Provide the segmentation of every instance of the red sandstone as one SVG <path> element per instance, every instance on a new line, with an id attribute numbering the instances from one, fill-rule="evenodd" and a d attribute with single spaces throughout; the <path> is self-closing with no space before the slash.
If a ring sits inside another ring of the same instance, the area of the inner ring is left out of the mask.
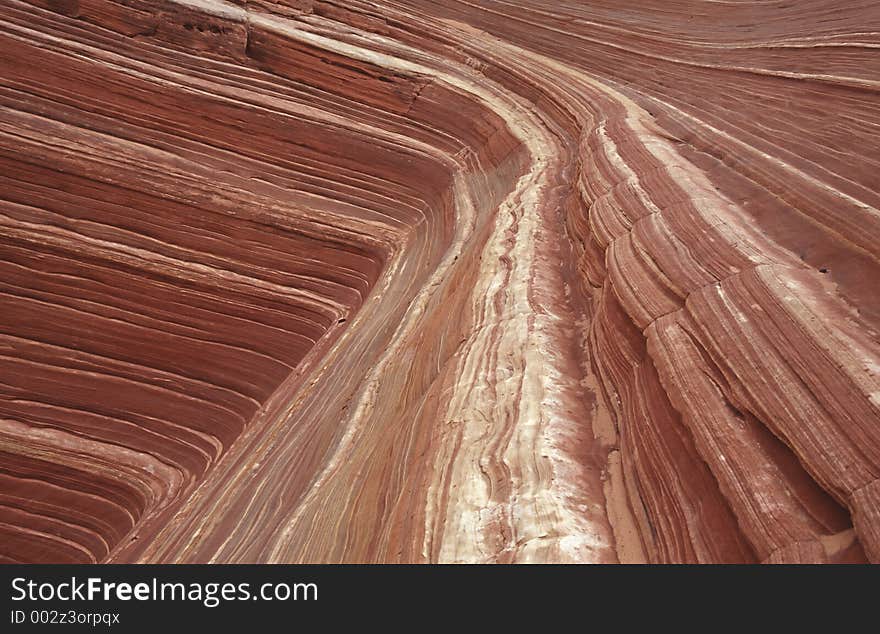
<path id="1" fill-rule="evenodd" d="M 750 3 L 634 2 L 211 0 L 7 0 L 0 10 L 0 562 L 851 562 L 880 560 L 880 140 L 880 9 L 819 0 Z"/>

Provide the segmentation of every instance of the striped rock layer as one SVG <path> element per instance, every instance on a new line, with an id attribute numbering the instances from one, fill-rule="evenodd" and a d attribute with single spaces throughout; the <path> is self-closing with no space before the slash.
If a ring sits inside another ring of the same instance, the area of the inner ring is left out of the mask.
<path id="1" fill-rule="evenodd" d="M 880 560 L 880 10 L 875 5 L 824 0 L 714 3 L 621 1 L 3 0 L 0 17 L 0 562 L 832 562 Z"/>

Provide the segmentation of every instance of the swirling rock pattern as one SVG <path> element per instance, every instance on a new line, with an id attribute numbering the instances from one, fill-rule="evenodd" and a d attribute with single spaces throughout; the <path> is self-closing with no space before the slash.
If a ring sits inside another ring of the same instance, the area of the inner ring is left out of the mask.
<path id="1" fill-rule="evenodd" d="M 851 562 L 880 560 L 880 424 L 880 10 L 870 3 L 804 2 L 471 1 L 167 0 L 5 0 L 0 5 L 0 351 L 0 560 L 26 562 Z"/>

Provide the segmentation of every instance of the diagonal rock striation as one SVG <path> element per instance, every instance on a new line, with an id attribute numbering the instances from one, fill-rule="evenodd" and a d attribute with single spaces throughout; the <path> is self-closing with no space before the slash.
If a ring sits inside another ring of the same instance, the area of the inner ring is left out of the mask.
<path id="1" fill-rule="evenodd" d="M 825 1 L 752 3 L 630 2 L 210 0 L 7 0 L 0 7 L 0 561 L 15 562 L 854 562 L 880 560 L 880 210 L 880 10 Z"/>

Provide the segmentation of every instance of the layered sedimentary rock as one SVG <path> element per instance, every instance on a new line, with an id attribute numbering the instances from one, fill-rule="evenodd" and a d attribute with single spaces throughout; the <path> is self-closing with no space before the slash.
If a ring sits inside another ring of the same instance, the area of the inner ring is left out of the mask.
<path id="1" fill-rule="evenodd" d="M 851 562 L 880 560 L 880 179 L 880 10 L 829 2 L 708 3 L 447 1 L 4 0 L 0 5 L 0 347 L 0 560 L 28 562 Z"/>

